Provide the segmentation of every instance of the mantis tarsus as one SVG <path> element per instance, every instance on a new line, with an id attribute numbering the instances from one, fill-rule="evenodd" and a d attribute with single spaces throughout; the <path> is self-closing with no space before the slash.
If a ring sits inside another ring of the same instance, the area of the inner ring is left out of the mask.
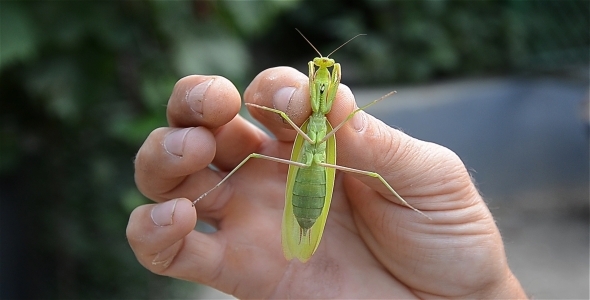
<path id="1" fill-rule="evenodd" d="M 336 165 L 336 148 L 335 133 L 358 112 L 363 110 L 396 92 L 391 92 L 350 113 L 345 120 L 333 128 L 325 116 L 330 112 L 341 78 L 340 64 L 329 58 L 334 52 L 361 34 L 352 38 L 325 57 L 297 30 L 319 55 L 308 63 L 309 75 L 310 100 L 312 111 L 311 115 L 300 128 L 283 111 L 250 103 L 245 105 L 277 113 L 297 131 L 290 160 L 273 157 L 256 153 L 250 154 L 216 185 L 196 199 L 193 204 L 205 197 L 224 182 L 251 158 L 260 158 L 289 165 L 286 192 L 286 198 L 282 224 L 282 242 L 284 255 L 289 260 L 297 258 L 302 262 L 308 261 L 317 249 L 323 233 L 332 197 L 336 170 L 360 174 L 378 178 L 401 203 L 422 215 L 427 216 L 406 202 L 378 173 L 350 168 Z M 331 74 L 328 68 L 332 68 Z"/>

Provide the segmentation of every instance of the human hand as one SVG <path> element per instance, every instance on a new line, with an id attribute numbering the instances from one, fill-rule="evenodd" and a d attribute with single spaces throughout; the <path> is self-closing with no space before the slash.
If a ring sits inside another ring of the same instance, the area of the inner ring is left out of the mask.
<path id="1" fill-rule="evenodd" d="M 137 186 L 144 195 L 159 203 L 140 206 L 131 214 L 127 231 L 129 242 L 140 263 L 154 273 L 205 284 L 240 298 L 428 298 L 433 297 L 468 298 L 525 298 L 522 288 L 508 267 L 501 237 L 493 219 L 460 159 L 451 151 L 441 146 L 417 140 L 389 127 L 366 113 L 360 112 L 336 133 L 338 165 L 378 172 L 412 205 L 427 214 L 431 221 L 399 203 L 377 179 L 361 175 L 337 172 L 332 204 L 321 243 L 308 263 L 285 260 L 281 247 L 281 226 L 287 165 L 253 158 L 217 189 L 192 207 L 190 202 L 215 185 L 245 157 L 252 152 L 288 159 L 296 132 L 276 114 L 249 107 L 251 114 L 275 135 L 275 140 L 237 114 L 240 107 L 240 95 L 232 84 L 220 76 L 188 76 L 176 84 L 167 108 L 169 127 L 153 130 L 137 154 L 135 175 Z M 294 122 L 301 125 L 310 113 L 308 78 L 292 68 L 280 67 L 262 71 L 244 93 L 245 102 L 284 110 Z M 342 83 L 328 118 L 332 124 L 339 124 L 356 106 L 351 91 Z M 197 217 L 217 228 L 217 232 L 208 235 L 194 230 Z M 221 171 L 208 169 L 210 162 Z"/>

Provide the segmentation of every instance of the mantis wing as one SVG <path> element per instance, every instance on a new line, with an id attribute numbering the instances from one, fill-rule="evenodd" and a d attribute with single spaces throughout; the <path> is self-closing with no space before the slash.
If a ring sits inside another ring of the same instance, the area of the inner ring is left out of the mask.
<path id="1" fill-rule="evenodd" d="M 336 170 L 332 168 L 325 168 L 326 176 L 326 195 L 324 199 L 324 205 L 320 215 L 307 234 L 305 234 L 294 216 L 293 210 L 292 197 L 296 174 L 299 167 L 293 165 L 289 165 L 286 193 L 286 198 L 282 226 L 282 243 L 284 255 L 288 261 L 296 257 L 303 263 L 307 262 L 317 249 L 323 234 L 332 197 Z M 336 143 L 334 135 L 326 141 L 326 163 L 336 165 Z M 297 134 L 293 147 L 291 156 L 291 160 L 301 162 L 301 158 L 303 154 L 303 147 L 304 138 Z M 307 133 L 308 120 L 300 128 Z M 332 131 L 332 127 L 328 121 L 326 121 L 328 132 Z"/>

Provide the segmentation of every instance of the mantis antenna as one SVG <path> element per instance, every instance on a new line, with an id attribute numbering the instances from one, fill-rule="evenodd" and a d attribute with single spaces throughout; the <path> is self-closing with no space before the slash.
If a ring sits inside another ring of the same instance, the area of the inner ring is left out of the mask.
<path id="1" fill-rule="evenodd" d="M 347 44 L 356 38 L 360 36 L 363 36 L 367 34 L 357 34 L 357 35 L 351 38 L 347 41 L 338 47 L 325 57 L 327 58 L 345 45 Z M 318 54 L 320 57 L 324 57 L 323 56 L 308 39 L 296 28 L 295 28 L 297 31 L 308 43 Z"/>

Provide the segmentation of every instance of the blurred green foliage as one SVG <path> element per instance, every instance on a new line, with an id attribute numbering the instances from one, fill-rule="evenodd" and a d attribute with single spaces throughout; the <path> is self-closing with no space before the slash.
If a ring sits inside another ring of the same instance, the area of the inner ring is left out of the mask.
<path id="1" fill-rule="evenodd" d="M 166 102 L 176 81 L 188 74 L 215 74 L 227 77 L 242 91 L 256 74 L 269 66 L 290 65 L 306 73 L 307 61 L 317 54 L 293 29 L 298 28 L 325 55 L 357 33 L 368 33 L 331 56 L 343 64 L 343 82 L 350 84 L 390 84 L 404 82 L 421 82 L 440 78 L 563 69 L 568 66 L 588 65 L 589 38 L 588 1 L 382 1 L 374 0 L 312 1 L 194 1 L 169 2 L 147 1 L 97 1 L 0 1 L 0 129 L 1 265 L 0 298 L 151 298 L 190 297 L 191 285 L 151 274 L 138 264 L 126 241 L 125 228 L 129 214 L 137 206 L 149 202 L 136 190 L 133 180 L 133 156 L 152 129 L 165 125 Z"/>

